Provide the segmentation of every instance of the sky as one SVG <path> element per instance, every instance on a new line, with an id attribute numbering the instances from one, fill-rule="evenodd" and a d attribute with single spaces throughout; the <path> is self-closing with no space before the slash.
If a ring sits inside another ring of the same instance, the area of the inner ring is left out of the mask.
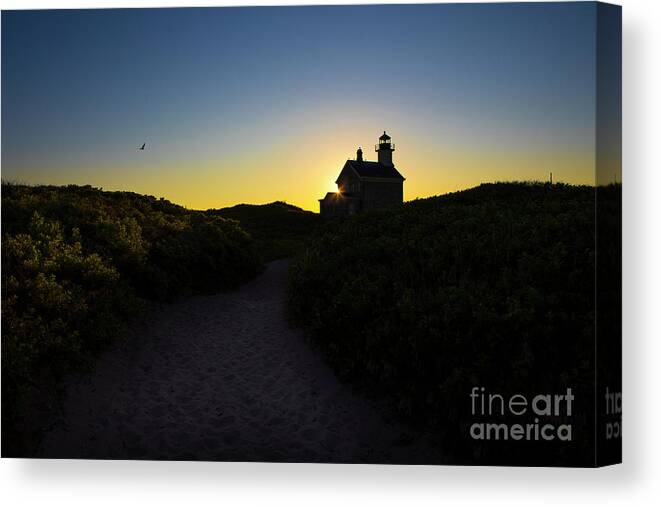
<path id="1" fill-rule="evenodd" d="M 489 181 L 546 180 L 552 170 L 555 180 L 593 185 L 595 169 L 596 40 L 595 3 L 473 4 L 367 6 L 6 11 L 2 13 L 2 179 L 10 181 L 51 184 L 89 184 L 109 190 L 127 190 L 163 197 L 193 209 L 216 208 L 241 203 L 267 203 L 278 199 L 318 212 L 318 199 L 336 188 L 334 182 L 345 161 L 362 145 L 367 160 L 377 159 L 372 147 L 385 129 L 395 142 L 394 164 L 406 178 L 404 196 L 406 200 L 449 192 Z"/>

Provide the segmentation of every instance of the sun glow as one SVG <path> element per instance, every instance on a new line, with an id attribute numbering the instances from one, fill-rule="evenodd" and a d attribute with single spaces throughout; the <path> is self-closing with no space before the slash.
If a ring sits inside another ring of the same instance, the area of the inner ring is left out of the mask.
<path id="1" fill-rule="evenodd" d="M 2 161 L 3 178 L 27 183 L 91 185 L 164 197 L 189 208 L 202 209 L 281 200 L 316 212 L 325 193 L 337 191 L 335 181 L 346 160 L 355 158 L 358 146 L 365 146 L 364 160 L 377 159 L 371 148 L 386 129 L 398 148 L 393 154 L 394 165 L 405 176 L 404 200 L 441 194 L 491 181 L 546 180 L 550 171 L 561 182 L 594 184 L 595 90 L 593 35 L 575 19 L 574 29 L 558 40 L 556 26 L 565 26 L 564 18 L 530 15 L 538 35 L 531 41 L 529 27 L 514 26 L 505 18 L 477 26 L 469 7 L 451 24 L 440 7 L 409 6 L 378 13 L 392 23 L 415 20 L 415 30 L 400 30 L 390 35 L 388 62 L 371 57 L 381 46 L 382 25 L 370 14 L 338 8 L 336 23 L 318 10 L 283 9 L 277 24 L 255 12 L 220 9 L 193 13 L 178 38 L 164 37 L 170 13 L 151 20 L 148 14 L 122 37 L 102 11 L 86 13 L 87 43 L 71 45 L 81 30 L 74 18 L 56 24 L 48 12 L 15 14 L 17 26 L 29 28 L 38 17 L 45 35 L 34 39 L 31 29 L 9 31 L 3 49 L 3 128 Z M 604 162 L 603 177 L 620 180 L 618 148 Z M 154 51 L 149 63 L 130 57 L 138 46 Z M 338 26 L 352 34 L 359 28 L 362 38 L 338 37 Z M 261 27 L 250 40 L 242 34 L 246 26 Z M 577 16 L 592 19 L 587 7 L 577 7 Z M 360 60 L 360 78 L 346 72 Z M 102 64 L 92 55 L 118 55 Z M 243 43 L 228 45 L 225 38 L 234 36 Z M 208 38 L 201 44 L 200 26 Z M 301 23 L 298 16 L 309 17 L 309 23 Z M 129 84 L 124 76 L 135 76 Z"/>

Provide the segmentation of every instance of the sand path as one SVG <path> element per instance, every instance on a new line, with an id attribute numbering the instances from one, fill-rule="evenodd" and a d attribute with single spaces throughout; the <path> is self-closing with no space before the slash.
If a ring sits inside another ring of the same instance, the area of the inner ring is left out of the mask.
<path id="1" fill-rule="evenodd" d="M 136 336 L 104 355 L 93 372 L 68 382 L 61 421 L 45 436 L 41 449 L 42 457 L 320 462 L 430 462 L 429 449 L 423 442 L 409 442 L 405 429 L 384 419 L 367 401 L 339 382 L 317 353 L 312 350 L 300 331 L 290 328 L 285 318 L 286 260 L 269 263 L 261 275 L 235 292 L 190 298 L 154 311 Z"/>

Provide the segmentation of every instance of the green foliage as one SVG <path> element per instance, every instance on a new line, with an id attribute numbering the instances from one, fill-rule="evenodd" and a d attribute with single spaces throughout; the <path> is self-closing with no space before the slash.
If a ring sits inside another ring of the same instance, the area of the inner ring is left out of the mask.
<path id="1" fill-rule="evenodd" d="M 106 192 L 87 186 L 27 186 L 2 183 L 2 318 L 3 420 L 10 425 L 17 423 L 21 404 L 30 386 L 38 385 L 45 374 L 57 377 L 82 364 L 119 334 L 123 326 L 142 309 L 146 300 L 164 301 L 193 292 L 215 292 L 233 287 L 255 275 L 261 267 L 253 239 L 234 222 L 208 213 L 187 210 L 162 199 L 125 192 Z"/>
<path id="2" fill-rule="evenodd" d="M 283 202 L 274 202 L 269 204 L 261 205 L 240 204 L 232 207 L 208 211 L 222 217 L 238 221 L 241 227 L 252 235 L 255 240 L 262 259 L 268 261 L 286 257 L 290 257 L 301 250 L 306 240 L 319 223 L 319 215 Z"/>
<path id="3" fill-rule="evenodd" d="M 34 369 L 46 363 L 52 368 L 55 363 L 64 363 L 89 350 L 96 350 L 118 331 L 118 324 L 133 314 L 139 307 L 139 301 L 134 297 L 126 284 L 121 281 L 118 270 L 96 253 L 83 253 L 78 229 L 73 230 L 70 238 L 65 238 L 59 222 L 45 220 L 36 210 L 24 233 L 4 236 L 2 247 L 2 301 L 3 349 L 2 360 L 3 372 L 9 375 L 10 380 L 30 379 Z"/>
<path id="4" fill-rule="evenodd" d="M 417 200 L 392 209 L 370 212 L 329 224 L 315 235 L 290 268 L 289 307 L 293 319 L 307 328 L 340 375 L 387 396 L 402 415 L 427 423 L 444 436 L 448 447 L 459 440 L 458 430 L 470 422 L 464 411 L 468 390 L 473 386 L 487 386 L 491 392 L 506 393 L 516 389 L 532 393 L 563 392 L 567 385 L 592 385 L 594 333 L 595 201 L 593 187 L 533 184 L 491 184 L 444 196 Z"/>

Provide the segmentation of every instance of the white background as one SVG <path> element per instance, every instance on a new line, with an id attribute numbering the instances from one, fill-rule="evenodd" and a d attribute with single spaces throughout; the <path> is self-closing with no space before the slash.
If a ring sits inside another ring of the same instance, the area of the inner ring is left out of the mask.
<path id="1" fill-rule="evenodd" d="M 661 79 L 661 3 L 656 0 L 623 0 L 624 153 L 624 443 L 624 464 L 603 469 L 539 469 L 517 468 L 397 466 L 151 462 L 0 460 L 0 500 L 6 505 L 86 506 L 134 504 L 168 506 L 213 504 L 242 505 L 391 505 L 446 504 L 450 506 L 486 506 L 589 505 L 661 505 L 660 407 L 661 333 L 658 316 L 661 312 L 660 246 L 661 158 L 661 130 L 659 126 Z M 3 9 L 57 7 L 159 6 L 284 4 L 275 0 L 219 2 L 175 0 L 137 1 L 10 1 L 0 0 Z M 325 0 L 321 3 L 352 3 Z"/>

